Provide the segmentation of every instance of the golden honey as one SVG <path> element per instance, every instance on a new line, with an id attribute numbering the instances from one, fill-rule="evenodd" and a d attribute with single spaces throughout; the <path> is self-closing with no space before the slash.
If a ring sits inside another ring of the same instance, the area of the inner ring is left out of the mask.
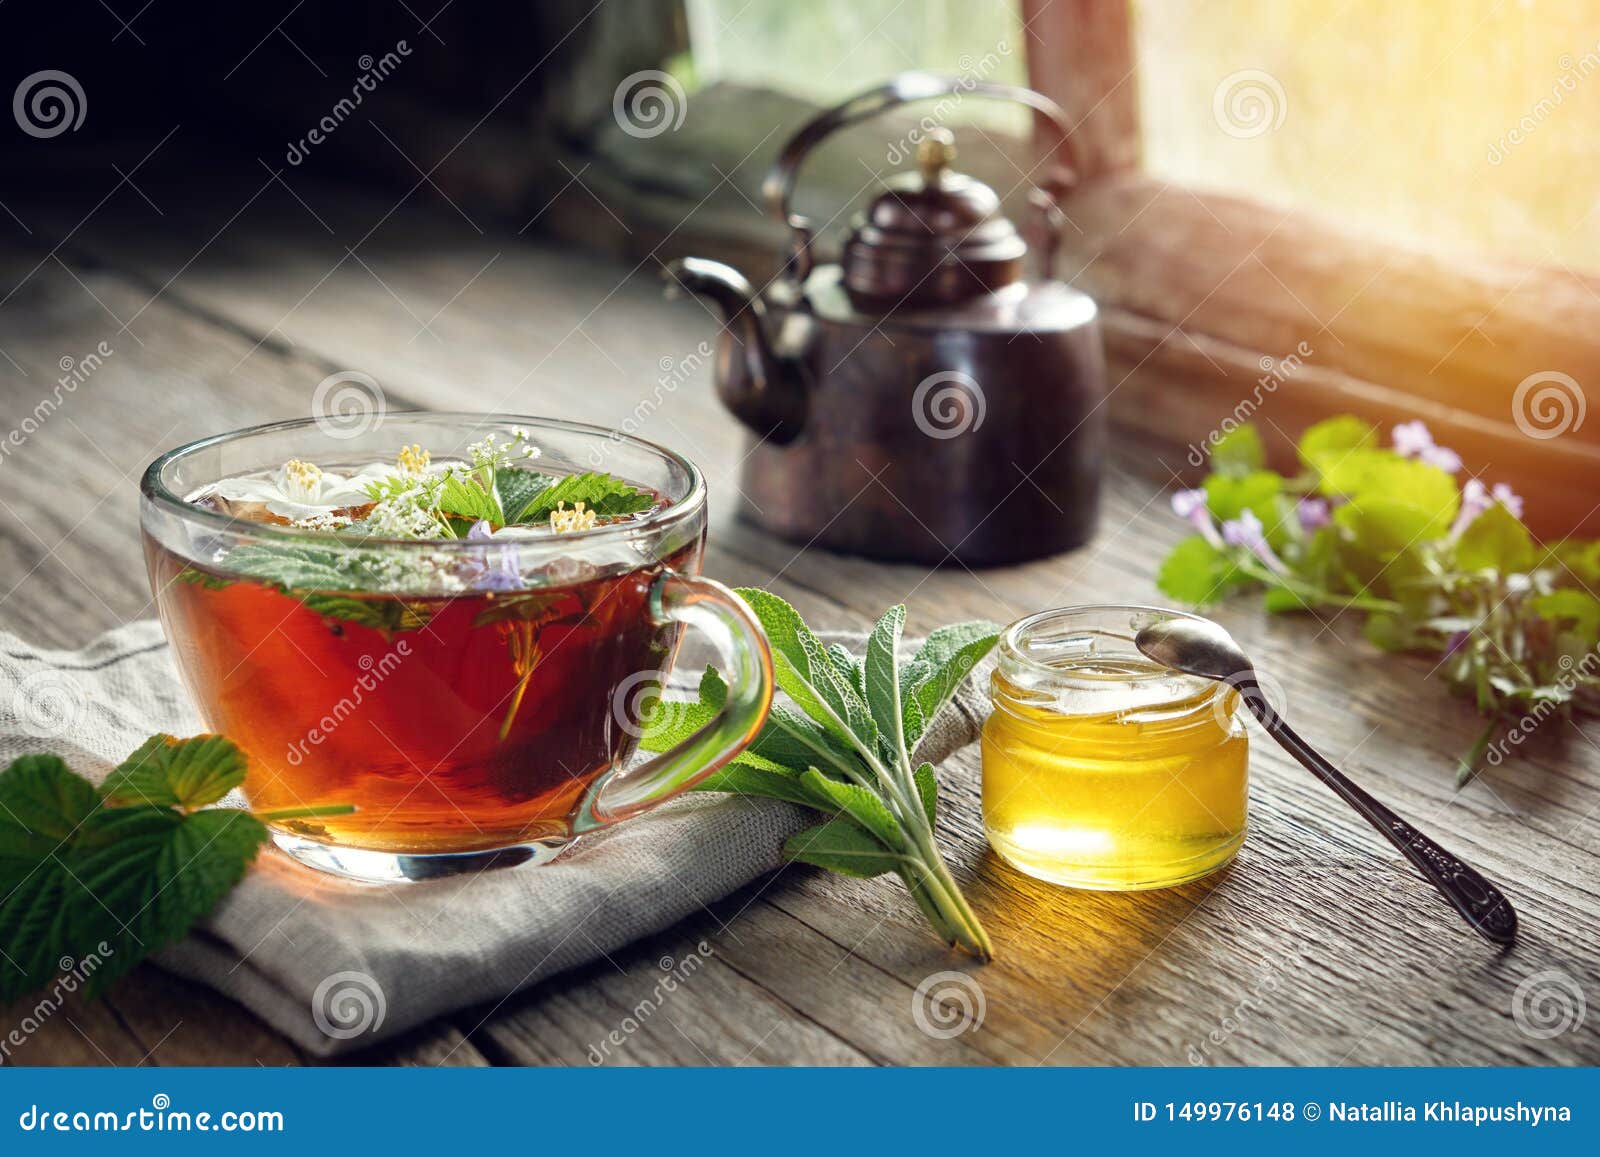
<path id="1" fill-rule="evenodd" d="M 1176 673 L 1145 659 L 1133 645 L 1133 636 L 1145 623 L 1177 613 L 1132 607 L 1084 607 L 1044 612 L 1012 625 L 1002 638 L 991 686 L 993 709 L 982 734 L 984 822 L 992 849 L 1018 869 L 1054 883 L 1091 889 L 1132 890 L 1169 886 L 1198 878 L 1227 863 L 1241 846 L 1246 828 L 1248 741 L 1237 713 L 1238 695 L 1225 685 Z"/>

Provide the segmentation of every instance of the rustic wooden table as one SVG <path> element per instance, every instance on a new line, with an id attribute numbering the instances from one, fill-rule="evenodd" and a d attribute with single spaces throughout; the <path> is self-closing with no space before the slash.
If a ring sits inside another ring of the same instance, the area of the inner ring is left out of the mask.
<path id="1" fill-rule="evenodd" d="M 1264 617 L 1253 603 L 1228 607 L 1220 616 L 1284 685 L 1296 726 L 1369 788 L 1501 883 L 1522 913 L 1522 943 L 1498 954 L 1471 934 L 1359 819 L 1256 733 L 1250 840 L 1232 868 L 1188 887 L 1131 895 L 1064 892 L 1016 873 L 986 850 L 979 827 L 977 756 L 970 748 L 941 769 L 942 833 L 961 881 L 996 941 L 999 958 L 982 969 L 937 947 L 894 880 L 852 882 L 797 866 L 760 880 L 672 930 L 489 1008 L 469 1009 L 356 1058 L 376 1064 L 576 1064 L 657 985 L 659 959 L 713 946 L 705 966 L 611 1055 L 620 1064 L 1132 1063 L 1474 1064 L 1600 1062 L 1600 1010 L 1550 1036 L 1512 1010 L 1573 984 L 1600 1001 L 1600 728 L 1549 721 L 1519 758 L 1457 792 L 1452 763 L 1479 725 L 1419 661 L 1378 657 L 1350 621 Z M 104 341 L 113 352 L 0 465 L 0 626 L 34 641 L 68 648 L 152 610 L 135 532 L 137 472 L 159 451 L 200 435 L 308 412 L 312 387 L 332 371 L 361 370 L 380 380 L 390 406 L 526 412 L 621 425 L 664 374 L 715 335 L 716 323 L 696 302 L 661 302 L 654 260 L 632 268 L 542 243 L 458 211 L 261 172 L 194 197 L 92 165 L 45 196 L 12 201 L 0 271 L 0 425 L 18 429 L 62 373 Z M 820 627 L 860 627 L 889 603 L 907 601 L 912 632 L 967 616 L 1002 619 L 1069 602 L 1155 601 L 1154 566 L 1184 528 L 1168 514 L 1160 454 L 1125 443 L 1116 446 L 1101 531 L 1088 548 L 1023 567 L 980 572 L 889 566 L 791 547 L 734 518 L 742 436 L 711 396 L 705 364 L 641 421 L 641 433 L 693 456 L 713 480 L 708 575 L 775 589 Z M 238 1005 L 144 964 L 101 1002 L 71 1005 L 15 1052 L 20 1064 L 298 1064 L 303 1055 Z M 921 1032 L 912 1013 L 915 987 L 934 971 L 973 970 L 986 1000 L 982 1026 L 945 1040 Z"/>

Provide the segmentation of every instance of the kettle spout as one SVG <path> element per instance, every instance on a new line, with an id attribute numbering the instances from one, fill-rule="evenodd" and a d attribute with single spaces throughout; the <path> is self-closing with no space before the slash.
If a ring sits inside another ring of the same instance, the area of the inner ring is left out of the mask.
<path id="1" fill-rule="evenodd" d="M 804 425 L 807 395 L 802 369 L 796 360 L 778 355 L 769 337 L 766 306 L 743 275 L 726 264 L 699 258 L 683 258 L 665 266 L 666 293 L 670 298 L 684 291 L 711 299 L 721 310 L 725 323 L 715 368 L 715 382 L 719 397 L 731 413 L 762 438 L 784 445 L 798 437 Z"/>

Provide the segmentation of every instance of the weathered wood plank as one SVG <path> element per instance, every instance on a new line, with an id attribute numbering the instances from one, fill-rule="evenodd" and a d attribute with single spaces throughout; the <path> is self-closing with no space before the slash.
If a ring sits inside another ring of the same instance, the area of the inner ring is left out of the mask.
<path id="1" fill-rule="evenodd" d="M 1542 1040 L 1521 1033 L 1510 1013 L 1519 983 L 1550 968 L 1588 984 L 1600 973 L 1600 900 L 1596 888 L 1600 755 L 1594 732 L 1550 722 L 1523 758 L 1456 792 L 1450 762 L 1475 730 L 1475 716 L 1429 681 L 1427 663 L 1381 657 L 1362 644 L 1353 622 L 1267 617 L 1243 603 L 1218 615 L 1290 690 L 1286 713 L 1369 787 L 1499 880 L 1518 902 L 1528 934 L 1514 951 L 1497 957 L 1471 937 L 1357 817 L 1256 736 L 1252 838 L 1231 870 L 1182 889 L 1128 896 L 1065 892 L 1019 875 L 986 852 L 979 827 L 975 754 L 967 751 L 941 770 L 942 832 L 956 870 L 1000 947 L 1000 959 L 983 970 L 941 952 L 917 922 L 895 880 L 851 881 L 791 868 L 650 942 L 518 996 L 484 1020 L 460 1016 L 423 1051 L 442 1060 L 471 1045 L 495 1062 L 579 1063 L 657 983 L 659 957 L 707 940 L 713 961 L 662 1008 L 672 1014 L 629 1035 L 616 1063 L 756 1062 L 1161 1063 L 1567 1063 L 1600 1059 L 1596 1026 Z M 733 520 L 742 440 L 711 398 L 702 362 L 642 420 L 634 408 L 654 389 L 663 355 L 682 361 L 715 326 L 693 303 L 660 306 L 651 275 L 526 242 L 479 236 L 462 224 L 402 208 L 360 253 L 372 270 L 341 255 L 388 205 L 310 193 L 333 235 L 281 195 L 183 269 L 193 250 L 110 228 L 86 227 L 75 245 L 108 265 L 100 295 L 124 317 L 181 268 L 177 281 L 133 326 L 147 345 L 126 388 L 139 402 L 127 413 L 85 412 L 86 434 L 156 437 L 169 416 L 209 429 L 304 411 L 315 379 L 334 367 L 374 371 L 396 398 L 438 406 L 511 408 L 641 426 L 638 432 L 684 449 L 709 469 L 715 514 L 707 571 L 730 582 L 774 586 L 821 627 L 858 628 L 891 601 L 910 600 L 913 632 L 961 617 L 1007 618 L 1038 607 L 1083 601 L 1152 600 L 1155 562 L 1181 533 L 1131 443 L 1115 464 L 1099 538 L 1075 554 L 998 572 L 890 567 L 803 550 Z M 987 1009 L 978 1030 L 939 1041 L 916 1027 L 912 994 L 930 974 L 952 969 L 974 974 Z M 41 590 L 28 596 L 71 642 L 137 608 L 143 577 L 127 567 L 127 604 Z M 62 281 L 43 332 L 89 338 L 99 309 Z M 212 383 L 193 400 L 138 393 L 148 366 L 177 381 L 206 349 Z M 0 497 L 57 531 L 36 487 L 0 476 Z M 86 472 L 76 511 L 118 486 L 119 451 Z M 71 588 L 63 563 L 11 532 L 0 546 Z M 132 560 L 127 522 L 69 559 Z M 75 464 L 86 444 L 64 439 L 48 461 Z M 198 247 L 216 226 L 201 216 L 187 223 Z M 31 356 L 36 371 L 60 355 L 50 346 Z"/>

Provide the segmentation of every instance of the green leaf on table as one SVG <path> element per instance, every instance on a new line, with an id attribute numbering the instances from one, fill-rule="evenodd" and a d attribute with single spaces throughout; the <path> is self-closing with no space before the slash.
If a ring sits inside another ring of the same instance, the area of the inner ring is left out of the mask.
<path id="1" fill-rule="evenodd" d="M 1589 589 L 1600 587 L 1600 540 L 1565 539 L 1557 542 L 1546 548 L 1539 565 L 1550 566 L 1561 574 L 1561 580 Z"/>
<path id="2" fill-rule="evenodd" d="M 1180 602 L 1202 608 L 1211 606 L 1223 600 L 1235 589 L 1251 581 L 1227 552 L 1214 546 L 1198 534 L 1179 542 L 1163 562 L 1157 576 L 1157 586 L 1166 595 Z"/>
<path id="3" fill-rule="evenodd" d="M 1541 618 L 1555 625 L 1571 624 L 1579 637 L 1592 642 L 1600 639 L 1600 600 L 1588 592 L 1570 588 L 1565 588 L 1534 596 L 1528 600 L 1529 605 Z"/>
<path id="4" fill-rule="evenodd" d="M 1419 513 L 1420 535 L 1438 538 L 1448 531 L 1459 510 L 1459 492 L 1454 478 L 1442 469 L 1416 459 L 1405 458 L 1385 450 L 1354 450 L 1330 467 L 1323 475 L 1321 490 L 1331 497 L 1343 497 L 1359 505 L 1381 502 L 1393 506 L 1410 506 Z"/>
<path id="5" fill-rule="evenodd" d="M 888 746 L 893 759 L 907 747 L 901 693 L 898 649 L 906 617 L 906 607 L 902 604 L 891 607 L 878 621 L 868 638 L 863 665 L 863 674 L 867 705 L 879 734 Z"/>
<path id="6" fill-rule="evenodd" d="M 1532 564 L 1535 554 L 1533 542 L 1526 528 L 1504 504 L 1497 502 L 1466 525 L 1455 546 L 1455 562 L 1460 569 L 1470 571 L 1492 569 L 1504 574 L 1525 573 Z"/>
<path id="7" fill-rule="evenodd" d="M 1259 434 L 1253 425 L 1245 423 L 1222 435 L 1212 445 L 1209 457 L 1211 470 L 1220 474 L 1230 476 L 1240 476 L 1263 470 L 1266 460 L 1265 451 Z"/>
<path id="8" fill-rule="evenodd" d="M 925 732 L 927 724 L 939 713 L 976 666 L 996 645 L 1001 627 L 988 621 L 973 621 L 937 629 L 930 634 L 904 669 L 901 676 L 904 717 L 903 727 L 907 749 L 912 751 Z"/>
<path id="9" fill-rule="evenodd" d="M 233 808 L 184 809 L 205 806 L 239 783 L 245 759 L 229 741 L 213 735 L 182 740 L 158 734 L 139 747 L 98 790 L 54 755 L 24 755 L 0 773 L 0 952 L 9 963 L 0 969 L 0 1003 L 48 986 L 58 974 L 71 970 L 95 993 L 156 950 L 179 939 L 238 882 L 268 836 L 265 824 L 251 813 Z M 317 808 L 313 814 L 332 814 L 352 809 Z"/>
<path id="10" fill-rule="evenodd" d="M 738 590 L 768 636 L 776 683 L 789 702 L 774 702 L 759 733 L 736 759 L 701 782 L 697 788 L 772 798 L 806 806 L 830 818 L 785 844 L 791 858 L 851 876 L 872 877 L 892 870 L 900 875 L 939 938 L 987 959 L 993 954 L 989 939 L 963 899 L 936 845 L 933 828 L 937 790 L 931 764 L 912 767 L 908 749 L 996 640 L 998 629 L 990 623 L 963 624 L 934 631 L 903 668 L 898 655 L 906 609 L 894 606 L 874 625 L 861 662 L 841 646 L 824 647 L 790 604 L 769 592 L 746 588 Z M 696 704 L 664 708 L 648 721 L 641 748 L 663 751 L 709 721 L 727 694 L 721 679 L 708 669 Z"/>
<path id="11" fill-rule="evenodd" d="M 866 694 L 862 664 L 843 644 L 835 643 L 827 645 L 827 654 L 837 670 L 844 676 L 859 695 L 865 698 Z"/>
<path id="12" fill-rule="evenodd" d="M 785 851 L 793 859 L 812 864 L 843 875 L 859 878 L 870 878 L 900 868 L 904 857 L 886 849 L 874 836 L 851 819 L 840 817 L 801 832 L 787 841 Z"/>
<path id="13" fill-rule="evenodd" d="M 581 501 L 601 519 L 637 513 L 650 509 L 657 501 L 654 495 L 616 477 L 603 473 L 588 472 L 563 476 L 534 494 L 510 519 L 511 523 L 520 525 L 547 522 L 552 512 L 564 505 L 574 507 Z"/>
<path id="14" fill-rule="evenodd" d="M 925 814 L 931 826 L 935 821 L 937 812 L 937 783 L 932 763 L 923 762 L 915 769 L 915 781 Z"/>
<path id="15" fill-rule="evenodd" d="M 216 802 L 243 782 L 248 765 L 242 750 L 220 735 L 202 735 L 180 740 L 168 734 L 152 735 L 107 777 L 100 795 L 113 807 L 137 804 L 149 804 L 193 810 Z"/>
<path id="16" fill-rule="evenodd" d="M 859 785 L 830 778 L 813 767 L 800 774 L 799 781 L 815 798 L 811 806 L 847 815 L 888 848 L 898 849 L 904 842 L 898 822 L 879 797 Z"/>
<path id="17" fill-rule="evenodd" d="M 696 790 L 732 794 L 753 798 L 765 798 L 782 800 L 811 808 L 817 808 L 816 796 L 800 782 L 800 777 L 789 770 L 754 766 L 740 759 L 723 767 L 697 785 Z"/>
<path id="18" fill-rule="evenodd" d="M 1321 476 L 1338 464 L 1353 451 L 1374 449 L 1378 444 L 1378 431 L 1372 424 L 1350 415 L 1342 415 L 1316 423 L 1304 432 L 1298 445 L 1298 453 L 1303 465 Z"/>
<path id="19" fill-rule="evenodd" d="M 80 910 L 75 936 L 84 944 L 110 943 L 115 949 L 93 975 L 89 991 L 98 992 L 145 956 L 179 940 L 237 884 L 269 835 L 265 825 L 247 812 L 223 808 L 185 814 L 167 809 L 144 806 L 105 809 L 97 813 L 73 858 L 72 872 L 85 897 L 70 897 Z"/>

